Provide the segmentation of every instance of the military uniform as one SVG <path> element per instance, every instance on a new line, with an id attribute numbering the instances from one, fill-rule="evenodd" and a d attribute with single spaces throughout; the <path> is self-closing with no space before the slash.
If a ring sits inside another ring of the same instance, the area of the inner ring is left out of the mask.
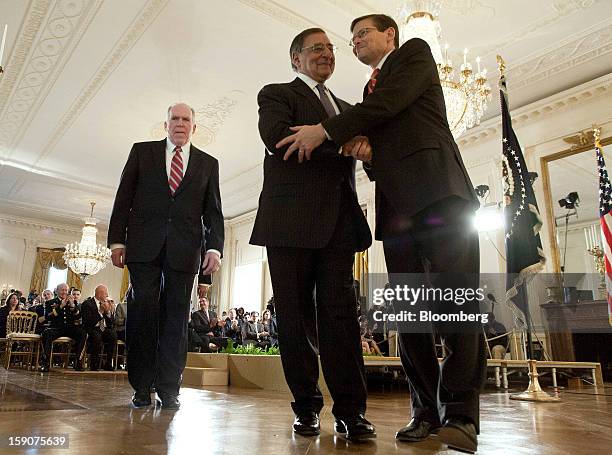
<path id="1" fill-rule="evenodd" d="M 86 333 L 82 326 L 79 304 L 75 304 L 72 308 L 68 302 L 62 309 L 61 305 L 62 301 L 58 298 L 54 298 L 45 303 L 45 319 L 49 322 L 49 327 L 44 330 L 42 334 L 43 352 L 42 359 L 43 367 L 49 367 L 50 356 L 52 343 L 55 339 L 62 337 L 69 337 L 76 342 L 76 349 L 77 359 L 75 363 L 75 370 L 82 370 L 82 357 L 86 340 Z"/>

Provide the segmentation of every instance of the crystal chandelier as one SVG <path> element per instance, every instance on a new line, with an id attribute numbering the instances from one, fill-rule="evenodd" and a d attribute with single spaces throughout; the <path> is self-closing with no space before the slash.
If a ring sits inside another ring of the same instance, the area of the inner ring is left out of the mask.
<path id="1" fill-rule="evenodd" d="M 480 58 L 476 58 L 477 66 L 477 72 L 473 71 L 471 64 L 467 60 L 467 48 L 463 54 L 463 63 L 460 68 L 457 79 L 454 75 L 454 68 L 451 61 L 448 57 L 448 45 L 445 46 L 445 51 L 443 56 L 438 39 L 440 35 L 441 29 L 438 19 L 442 0 L 403 0 L 398 11 L 401 44 L 414 37 L 423 38 L 429 45 L 434 58 L 437 64 L 441 85 L 443 89 L 449 126 L 455 139 L 462 135 L 467 129 L 479 124 L 491 98 L 491 89 L 487 82 L 486 69 L 480 67 Z"/>
<path id="2" fill-rule="evenodd" d="M 104 268 L 109 261 L 111 253 L 110 249 L 96 243 L 98 231 L 96 227 L 97 219 L 93 217 L 93 213 L 95 202 L 91 202 L 91 212 L 90 217 L 84 218 L 85 224 L 82 230 L 82 237 L 80 242 L 66 245 L 63 257 L 70 269 L 84 279 L 97 273 Z"/>

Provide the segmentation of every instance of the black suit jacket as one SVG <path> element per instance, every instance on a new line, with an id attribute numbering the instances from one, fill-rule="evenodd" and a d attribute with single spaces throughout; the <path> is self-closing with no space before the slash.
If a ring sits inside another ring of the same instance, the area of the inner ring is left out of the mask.
<path id="1" fill-rule="evenodd" d="M 351 218 L 355 233 L 354 246 L 355 251 L 363 251 L 371 245 L 371 233 L 357 199 L 355 184 L 355 160 L 338 154 L 339 146 L 331 141 L 327 141 L 313 151 L 312 160 L 299 164 L 295 153 L 288 161 L 282 160 L 287 147 L 277 150 L 274 144 L 292 133 L 288 128 L 294 125 L 310 125 L 320 123 L 327 115 L 319 98 L 301 79 L 297 78 L 290 83 L 266 85 L 258 94 L 259 114 L 259 131 L 266 148 L 264 163 L 264 182 L 250 243 L 263 246 L 280 247 L 321 248 L 327 245 L 334 231 L 339 214 L 342 192 L 350 201 Z M 350 107 L 347 103 L 333 96 L 341 112 Z"/>
<path id="2" fill-rule="evenodd" d="M 376 239 L 382 239 L 393 227 L 389 225 L 389 213 L 398 213 L 410 217 L 437 201 L 455 195 L 472 202 L 475 210 L 478 206 L 478 200 L 449 127 L 447 119 L 444 98 L 438 75 L 437 68 L 429 47 L 425 41 L 417 38 L 408 41 L 389 55 L 378 74 L 375 89 L 369 96 L 364 89 L 364 101 L 338 115 L 322 122 L 324 128 L 337 144 L 342 144 L 357 134 L 367 135 L 373 148 L 372 166 L 368 174 L 376 183 Z"/>
<path id="3" fill-rule="evenodd" d="M 98 323 L 104 318 L 106 327 L 106 329 L 114 329 L 114 315 L 106 316 L 108 315 L 101 316 L 98 310 L 97 305 L 93 297 L 90 297 L 81 304 L 81 314 L 83 326 L 86 331 L 89 332 L 95 329 Z"/>
<path id="4" fill-rule="evenodd" d="M 216 159 L 191 145 L 189 160 L 185 175 L 174 196 L 170 195 L 166 167 L 166 140 L 137 143 L 133 146 L 123 171 L 117 192 L 109 225 L 108 244 L 122 243 L 126 245 L 125 262 L 150 262 L 158 256 L 163 246 L 166 245 L 166 257 L 171 267 L 178 271 L 197 273 L 201 259 L 207 248 L 223 252 L 224 228 L 219 187 L 219 167 Z"/>
<path id="5" fill-rule="evenodd" d="M 208 310 L 208 313 L 201 310 L 199 310 L 192 313 L 191 318 L 191 323 L 194 330 L 199 334 L 206 334 L 213 331 L 211 327 L 211 318 L 217 318 L 215 311 Z"/>

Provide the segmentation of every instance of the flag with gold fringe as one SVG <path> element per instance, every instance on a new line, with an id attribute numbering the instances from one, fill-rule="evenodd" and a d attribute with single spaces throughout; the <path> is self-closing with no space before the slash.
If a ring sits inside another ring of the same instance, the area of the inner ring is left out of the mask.
<path id="1" fill-rule="evenodd" d="M 505 240 L 507 267 L 506 301 L 511 301 L 528 317 L 524 294 L 519 292 L 519 288 L 524 285 L 527 279 L 534 274 L 542 270 L 545 263 L 545 259 L 539 233 L 542 223 L 530 176 L 526 164 L 518 139 L 513 129 L 508 105 L 506 81 L 502 66 L 500 65 L 501 76 L 499 81 L 502 121 L 502 168 L 504 187 Z"/>

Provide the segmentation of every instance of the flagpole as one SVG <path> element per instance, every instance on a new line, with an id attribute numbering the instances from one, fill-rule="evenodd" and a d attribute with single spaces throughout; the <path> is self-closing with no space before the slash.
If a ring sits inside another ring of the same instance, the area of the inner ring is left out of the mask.
<path id="1" fill-rule="evenodd" d="M 527 359 L 529 374 L 529 385 L 526 391 L 510 396 L 510 399 L 523 401 L 544 402 L 560 402 L 559 396 L 551 396 L 542 390 L 538 382 L 537 362 L 533 357 L 532 334 L 532 323 L 530 315 L 528 298 L 527 293 L 527 283 L 523 280 L 521 284 L 517 286 L 517 293 L 516 297 L 523 303 L 523 312 L 526 319 L 527 331 Z M 507 88 L 505 84 L 505 73 L 506 65 L 504 59 L 499 55 L 496 56 L 500 74 L 500 95 L 504 98 L 508 116 L 509 119 L 509 106 L 507 98 Z M 503 141 L 506 142 L 506 136 Z M 518 151 L 520 156 L 520 149 Z"/>

